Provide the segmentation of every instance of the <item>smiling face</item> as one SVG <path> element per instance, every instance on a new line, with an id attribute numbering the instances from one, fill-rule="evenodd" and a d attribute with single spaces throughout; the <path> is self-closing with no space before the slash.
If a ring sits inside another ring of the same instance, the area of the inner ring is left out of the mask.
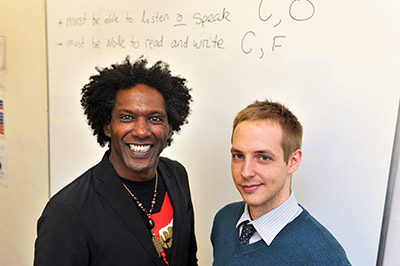
<path id="1" fill-rule="evenodd" d="M 112 113 L 111 122 L 104 127 L 104 131 L 107 136 L 111 138 L 111 149 L 110 160 L 115 169 L 120 176 L 135 181 L 143 181 L 153 178 L 158 164 L 159 155 L 166 146 L 167 140 L 172 136 L 172 131 L 169 125 L 163 96 L 159 91 L 149 86 L 143 84 L 139 84 L 131 88 L 120 90 L 116 93 L 115 106 Z"/>
<path id="2" fill-rule="evenodd" d="M 291 183 L 291 174 L 296 171 L 300 163 L 302 154 L 301 150 L 297 150 L 291 154 L 287 164 L 284 160 L 284 154 L 281 143 L 282 139 L 282 130 L 280 124 L 267 120 L 261 120 L 251 121 L 247 120 L 239 123 L 233 132 L 231 153 L 232 153 L 231 169 L 234 182 L 243 199 L 249 206 L 250 214 L 253 220 L 283 204 L 290 197 Z"/>

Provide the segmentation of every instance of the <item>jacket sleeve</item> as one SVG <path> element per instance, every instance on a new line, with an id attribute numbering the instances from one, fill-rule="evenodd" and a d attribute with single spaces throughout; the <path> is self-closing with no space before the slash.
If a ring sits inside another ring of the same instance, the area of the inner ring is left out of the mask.
<path id="1" fill-rule="evenodd" d="M 37 232 L 37 238 L 35 244 L 35 251 L 34 266 L 83 266 L 89 265 L 89 260 L 88 256 L 89 252 L 84 227 L 79 221 L 77 214 L 73 211 L 71 207 L 60 202 L 50 200 L 38 221 Z"/>
<path id="2" fill-rule="evenodd" d="M 196 266 L 198 265 L 197 254 L 197 244 L 195 234 L 195 229 L 194 212 L 189 183 L 188 175 L 183 165 L 175 161 L 169 160 L 171 159 L 162 158 L 162 164 L 171 177 L 170 182 L 171 188 L 170 194 L 174 193 L 176 198 L 181 200 L 179 204 L 182 216 L 177 218 L 177 223 L 173 225 L 180 227 L 177 231 L 179 231 L 179 249 L 174 249 L 174 243 L 173 246 L 173 253 L 178 256 L 172 259 L 174 265 Z M 180 194 L 179 197 L 175 195 Z"/>
<path id="3" fill-rule="evenodd" d="M 191 231 L 192 233 L 190 237 L 191 237 L 189 247 L 188 257 L 188 261 L 187 265 L 193 266 L 197 266 L 198 265 L 197 256 L 197 243 L 195 235 L 194 215 L 194 214 L 191 198 L 190 196 L 190 203 L 192 211 L 191 214 L 192 215 L 191 220 L 191 226 L 192 230 Z"/>
<path id="4" fill-rule="evenodd" d="M 195 225 L 194 210 L 192 201 L 191 197 L 191 193 L 189 183 L 188 175 L 185 168 L 180 164 L 179 165 L 181 168 L 183 178 L 184 176 L 185 184 L 185 192 L 183 193 L 187 194 L 188 204 L 191 211 L 190 212 L 190 233 L 191 231 L 188 250 L 188 257 L 187 264 L 185 265 L 192 266 L 196 266 L 198 265 L 197 252 L 198 249 L 197 244 L 195 233 Z"/>

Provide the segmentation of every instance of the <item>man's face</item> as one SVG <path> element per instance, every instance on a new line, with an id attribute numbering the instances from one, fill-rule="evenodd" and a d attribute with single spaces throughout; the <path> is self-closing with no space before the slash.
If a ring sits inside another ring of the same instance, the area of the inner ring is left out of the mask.
<path id="1" fill-rule="evenodd" d="M 137 181 L 141 181 L 150 179 L 154 176 L 160 154 L 165 147 L 168 139 L 171 137 L 172 131 L 169 125 L 163 96 L 159 91 L 149 86 L 143 84 L 139 84 L 129 89 L 119 90 L 116 95 L 115 104 L 110 123 L 104 127 L 104 131 L 107 136 L 111 138 L 111 149 L 110 160 L 118 174 L 125 178 Z"/>
<path id="2" fill-rule="evenodd" d="M 300 150 L 295 151 L 289 158 L 288 163 L 285 163 L 283 150 L 281 145 L 282 133 L 281 126 L 277 123 L 266 120 L 259 120 L 255 121 L 244 121 L 239 123 L 233 133 L 231 154 L 232 153 L 231 169 L 234 182 L 243 199 L 249 206 L 250 213 L 253 220 L 281 205 L 290 196 L 291 184 L 291 174 L 296 170 L 300 163 L 302 154 Z"/>

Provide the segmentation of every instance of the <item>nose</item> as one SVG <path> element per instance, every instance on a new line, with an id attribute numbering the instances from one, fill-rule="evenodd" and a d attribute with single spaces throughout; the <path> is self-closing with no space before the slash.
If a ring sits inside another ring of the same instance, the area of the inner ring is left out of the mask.
<path id="1" fill-rule="evenodd" d="M 139 138 L 145 138 L 149 136 L 150 134 L 150 130 L 147 119 L 143 118 L 139 118 L 136 122 L 133 129 L 132 133 Z"/>
<path id="2" fill-rule="evenodd" d="M 255 176 L 255 167 L 254 163 L 251 159 L 247 158 L 246 157 L 241 166 L 241 176 L 244 178 L 250 178 Z"/>

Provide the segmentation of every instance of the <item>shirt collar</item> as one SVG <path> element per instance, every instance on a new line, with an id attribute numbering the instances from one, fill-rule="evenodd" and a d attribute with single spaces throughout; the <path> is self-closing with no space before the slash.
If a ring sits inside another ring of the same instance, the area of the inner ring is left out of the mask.
<path id="1" fill-rule="evenodd" d="M 264 241 L 268 246 L 271 244 L 274 239 L 285 226 L 296 218 L 302 212 L 302 208 L 298 204 L 293 192 L 292 192 L 290 196 L 283 204 L 269 212 L 254 220 L 251 219 L 248 208 L 247 203 L 243 212 L 236 225 L 238 228 L 244 221 L 248 220 L 256 229 L 258 234 Z"/>

